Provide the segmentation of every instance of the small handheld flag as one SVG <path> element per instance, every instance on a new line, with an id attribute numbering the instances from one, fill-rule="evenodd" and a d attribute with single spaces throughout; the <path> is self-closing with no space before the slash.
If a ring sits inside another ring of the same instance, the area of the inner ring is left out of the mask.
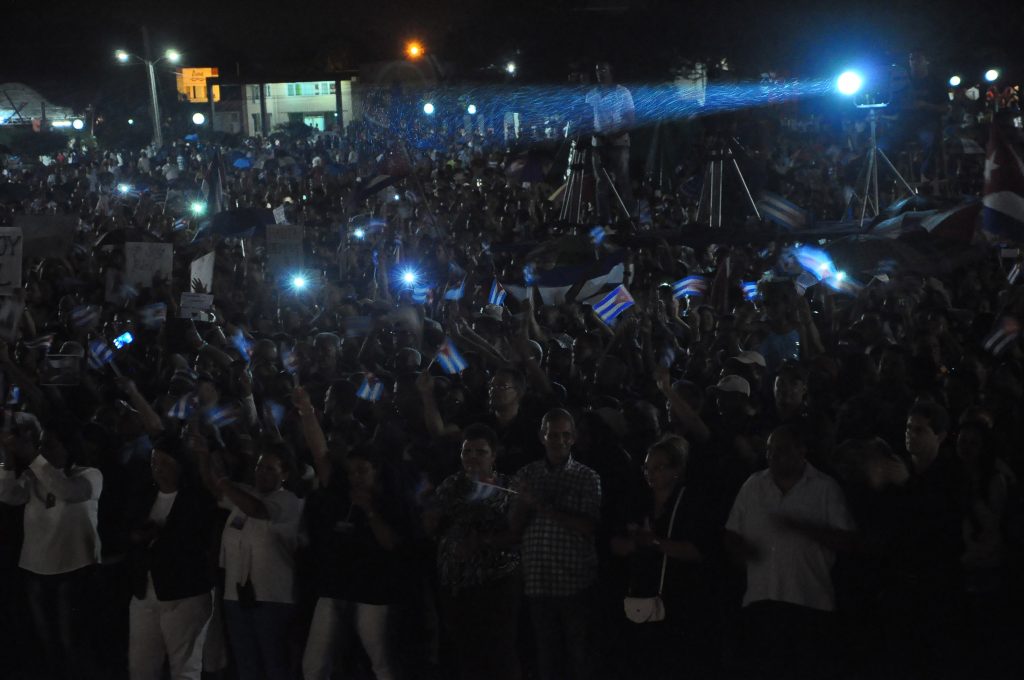
<path id="1" fill-rule="evenodd" d="M 239 416 L 237 409 L 234 406 L 228 405 L 217 406 L 207 409 L 204 415 L 208 424 L 218 428 L 226 427 L 236 422 Z"/>
<path id="2" fill-rule="evenodd" d="M 24 341 L 23 345 L 26 349 L 33 350 L 41 350 L 45 353 L 48 353 L 55 339 L 55 334 L 46 334 L 30 340 Z"/>
<path id="3" fill-rule="evenodd" d="M 754 301 L 758 296 L 758 286 L 757 282 L 743 282 L 742 287 L 744 298 L 749 301 Z"/>
<path id="4" fill-rule="evenodd" d="M 89 341 L 89 348 L 88 365 L 95 370 L 102 370 L 103 366 L 111 362 L 114 356 L 113 351 L 109 346 L 104 339 L 98 338 Z"/>
<path id="5" fill-rule="evenodd" d="M 605 296 L 602 300 L 593 306 L 594 311 L 605 324 L 612 325 L 617 317 L 627 309 L 636 303 L 624 285 L 619 285 Z"/>
<path id="6" fill-rule="evenodd" d="M 194 393 L 187 393 L 177 400 L 168 411 L 166 416 L 180 420 L 184 420 L 188 419 L 192 412 L 195 399 Z"/>
<path id="7" fill-rule="evenodd" d="M 444 299 L 453 301 L 460 300 L 464 297 L 465 285 L 465 279 L 462 279 L 458 286 L 447 290 L 444 295 Z"/>
<path id="8" fill-rule="evenodd" d="M 450 338 L 446 338 L 444 342 L 437 352 L 436 359 L 446 374 L 453 375 L 459 374 L 468 367 L 468 363 L 459 352 Z"/>
<path id="9" fill-rule="evenodd" d="M 372 402 L 376 402 L 380 400 L 383 394 L 384 384 L 376 376 L 371 373 L 367 373 L 356 393 L 357 398 Z"/>
<path id="10" fill-rule="evenodd" d="M 88 329 L 94 326 L 99 322 L 100 316 L 100 310 L 97 306 L 91 305 L 80 305 L 72 309 L 71 314 L 72 323 L 76 327 L 84 329 Z"/>
<path id="11" fill-rule="evenodd" d="M 496 278 L 492 284 L 488 298 L 488 304 L 499 306 L 503 305 L 508 292 L 500 284 Z"/>
<path id="12" fill-rule="evenodd" d="M 1007 316 L 1002 318 L 997 327 L 983 342 L 984 349 L 997 357 L 1010 347 L 1021 335 L 1021 327 L 1018 321 L 1012 317 Z"/>
<path id="13" fill-rule="evenodd" d="M 606 232 L 603 226 L 595 226 L 590 232 L 590 238 L 592 242 L 595 246 L 600 246 L 606 236 Z"/>
<path id="14" fill-rule="evenodd" d="M 695 275 L 691 275 L 673 283 L 673 293 L 675 298 L 687 297 L 705 295 L 709 287 L 707 279 L 701 276 Z"/>

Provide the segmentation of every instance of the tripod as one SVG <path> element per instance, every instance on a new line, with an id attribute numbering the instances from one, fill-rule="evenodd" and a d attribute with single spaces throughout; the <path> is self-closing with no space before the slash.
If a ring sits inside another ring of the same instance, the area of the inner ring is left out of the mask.
<path id="1" fill-rule="evenodd" d="M 734 148 L 740 146 L 738 140 L 732 138 L 724 141 L 709 152 L 697 210 L 697 222 L 706 222 L 709 227 L 718 228 L 722 226 L 722 204 L 725 169 L 727 163 L 732 168 L 742 187 L 747 201 L 755 216 L 760 220 L 761 216 L 737 161 Z"/>
<path id="2" fill-rule="evenodd" d="M 558 220 L 572 224 L 579 224 L 582 210 L 584 182 L 584 177 L 587 164 L 594 150 L 577 135 L 570 141 L 570 146 L 563 201 Z M 616 200 L 616 205 L 627 220 L 632 220 L 629 211 L 621 197 L 606 168 L 602 166 L 600 171 L 611 190 Z"/>
<path id="3" fill-rule="evenodd" d="M 862 195 L 858 197 L 856 190 L 851 195 L 846 207 L 845 213 L 849 214 L 854 201 L 859 198 L 860 207 L 859 226 L 863 227 L 869 208 L 872 210 L 871 217 L 877 217 L 880 212 L 878 178 L 879 159 L 883 162 L 895 179 L 912 195 L 917 193 L 900 173 L 884 152 L 877 146 L 877 125 L 878 119 L 877 110 L 886 107 L 886 104 L 859 104 L 858 108 L 867 109 L 870 132 L 870 145 L 864 170 Z"/>

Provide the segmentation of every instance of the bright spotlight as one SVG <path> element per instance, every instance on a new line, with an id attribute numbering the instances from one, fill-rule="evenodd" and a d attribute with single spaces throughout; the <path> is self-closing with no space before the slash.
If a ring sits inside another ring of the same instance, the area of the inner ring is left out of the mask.
<path id="1" fill-rule="evenodd" d="M 126 51 L 122 50 L 116 50 L 115 55 L 117 60 L 123 63 L 127 62 L 129 60 L 130 56 Z"/>
<path id="2" fill-rule="evenodd" d="M 428 102 L 423 105 L 423 112 L 427 115 L 433 115 L 435 111 L 435 106 L 430 102 Z"/>
<path id="3" fill-rule="evenodd" d="M 133 126 L 135 122 L 133 118 L 129 118 L 127 122 L 128 122 L 128 125 Z"/>
<path id="4" fill-rule="evenodd" d="M 206 206 L 203 202 L 195 201 L 190 204 L 190 209 L 193 214 L 199 216 L 204 214 L 206 210 Z"/>
<path id="5" fill-rule="evenodd" d="M 838 76 L 836 86 L 839 92 L 844 95 L 851 96 L 857 93 L 863 87 L 863 78 L 857 73 L 853 71 L 847 71 Z"/>
<path id="6" fill-rule="evenodd" d="M 308 284 L 308 281 L 306 277 L 302 275 L 296 275 L 291 278 L 291 283 L 292 287 L 296 290 L 302 290 L 306 288 Z"/>
<path id="7" fill-rule="evenodd" d="M 990 69 L 985 72 L 984 77 L 986 81 L 991 82 L 995 82 L 1000 76 L 1000 72 L 996 69 Z"/>
<path id="8" fill-rule="evenodd" d="M 192 121 L 195 125 L 200 126 L 206 122 L 206 118 L 204 114 L 200 112 L 196 112 L 191 116 Z"/>
<path id="9" fill-rule="evenodd" d="M 357 239 L 361 240 L 365 238 L 365 230 L 361 228 L 358 228 L 353 231 L 353 236 Z"/>
<path id="10" fill-rule="evenodd" d="M 425 53 L 425 47 L 418 41 L 415 40 L 407 42 L 405 52 L 406 56 L 411 60 L 415 61 L 423 57 Z"/>
<path id="11" fill-rule="evenodd" d="M 402 272 L 400 276 L 402 282 L 407 285 L 411 286 L 415 284 L 418 278 L 417 274 L 414 270 L 408 269 Z"/>
<path id="12" fill-rule="evenodd" d="M 477 112 L 477 108 L 475 104 L 469 104 L 467 108 L 467 113 L 470 115 L 475 115 Z"/>
<path id="13" fill-rule="evenodd" d="M 846 273 L 843 271 L 838 271 L 835 275 L 834 279 L 838 282 L 842 282 L 846 277 Z"/>
<path id="14" fill-rule="evenodd" d="M 165 53 L 165 57 L 172 63 L 177 63 L 180 61 L 181 55 L 177 50 L 172 49 L 168 49 Z"/>
<path id="15" fill-rule="evenodd" d="M 953 75 L 948 82 L 950 87 L 957 87 L 961 85 L 962 80 L 959 75 Z"/>
<path id="16" fill-rule="evenodd" d="M 505 65 L 505 70 L 508 74 L 513 75 L 517 72 L 517 66 L 514 61 L 510 61 Z"/>
<path id="17" fill-rule="evenodd" d="M 126 194 L 130 192 L 131 188 L 128 184 L 122 183 L 117 185 L 118 191 L 122 194 Z"/>
<path id="18" fill-rule="evenodd" d="M 72 127 L 76 130 L 83 130 L 85 125 L 83 120 L 77 118 L 72 121 Z"/>

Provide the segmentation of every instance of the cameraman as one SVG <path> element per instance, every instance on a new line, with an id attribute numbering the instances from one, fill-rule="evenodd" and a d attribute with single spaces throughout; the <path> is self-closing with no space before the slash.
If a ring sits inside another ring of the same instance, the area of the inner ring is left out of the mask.
<path id="1" fill-rule="evenodd" d="M 593 107 L 594 118 L 593 153 L 592 159 L 595 178 L 595 188 L 598 218 L 599 222 L 607 222 L 610 217 L 608 190 L 607 182 L 603 170 L 607 169 L 628 212 L 632 215 L 635 209 L 629 174 L 630 128 L 635 124 L 635 112 L 633 99 L 628 89 L 614 83 L 611 67 L 607 62 L 599 62 L 594 69 L 598 85 L 587 93 L 585 102 Z"/>

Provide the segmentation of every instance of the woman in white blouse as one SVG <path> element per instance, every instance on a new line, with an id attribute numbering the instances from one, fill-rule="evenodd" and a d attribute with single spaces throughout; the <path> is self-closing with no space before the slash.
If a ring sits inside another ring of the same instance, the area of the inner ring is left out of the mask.
<path id="1" fill-rule="evenodd" d="M 289 477 L 292 455 L 287 443 L 275 443 L 266 445 L 256 464 L 252 486 L 235 482 L 225 476 L 218 476 L 210 466 L 209 455 L 201 438 L 192 437 L 192 445 L 198 452 L 204 481 L 223 506 L 231 511 L 222 534 L 220 561 L 225 573 L 224 610 L 229 639 L 233 650 L 239 678 L 290 679 L 293 675 L 288 646 L 288 632 L 294 611 L 295 559 L 303 502 L 282 485 Z"/>
<path id="2" fill-rule="evenodd" d="M 19 562 L 36 634 L 45 653 L 44 661 L 52 678 L 70 678 L 88 672 L 88 622 L 82 618 L 90 609 L 83 601 L 89 592 L 94 566 L 100 562 L 100 541 L 97 529 L 98 500 L 102 491 L 102 474 L 98 469 L 74 464 L 77 440 L 74 432 L 43 431 L 37 448 L 29 437 L 7 434 L 2 438 L 3 468 L 0 472 L 0 502 L 24 506 L 24 537 Z"/>

